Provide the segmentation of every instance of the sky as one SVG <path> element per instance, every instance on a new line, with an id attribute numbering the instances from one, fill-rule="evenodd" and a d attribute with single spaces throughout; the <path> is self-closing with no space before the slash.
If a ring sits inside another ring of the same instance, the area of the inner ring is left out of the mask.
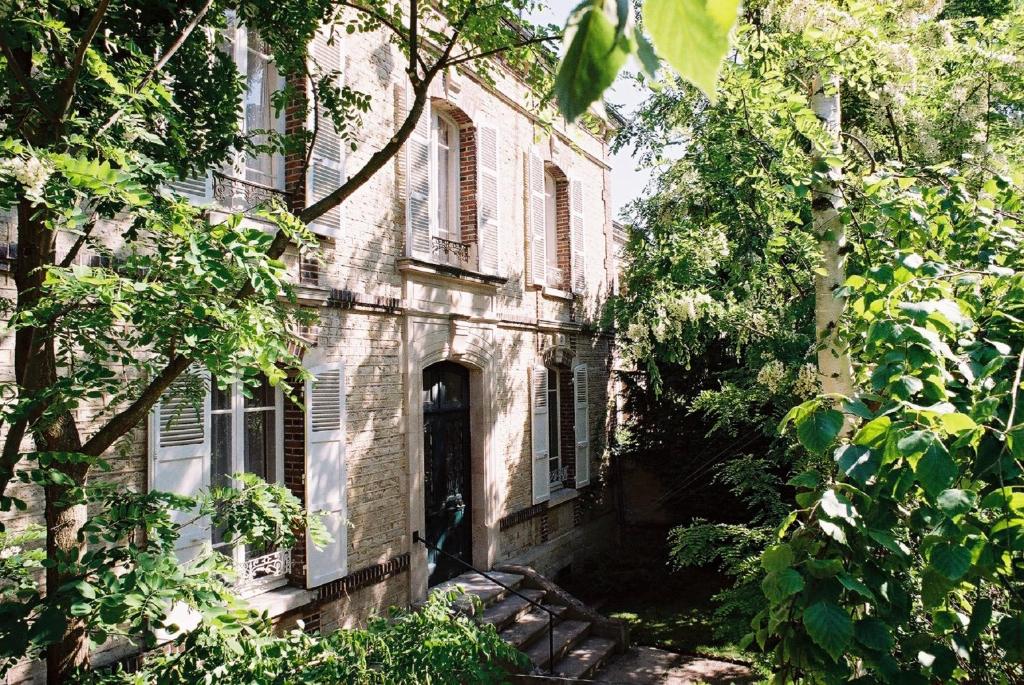
<path id="1" fill-rule="evenodd" d="M 631 200 L 641 195 L 650 177 L 649 171 L 638 169 L 628 150 L 622 150 L 611 159 L 612 173 L 612 199 L 614 211 L 617 219 L 621 208 Z M 645 92 L 630 82 L 620 79 L 607 94 L 606 100 L 619 107 L 621 114 L 628 119 L 645 97 Z M 547 0 L 546 10 L 536 12 L 528 18 L 535 23 L 564 25 L 571 9 L 577 5 L 580 0 Z M 627 64 L 626 69 L 630 69 L 631 65 Z"/>

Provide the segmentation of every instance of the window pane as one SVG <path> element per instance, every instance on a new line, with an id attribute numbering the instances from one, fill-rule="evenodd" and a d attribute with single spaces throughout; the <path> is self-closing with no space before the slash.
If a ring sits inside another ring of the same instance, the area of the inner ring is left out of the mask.
<path id="1" fill-rule="evenodd" d="M 267 481 L 273 483 L 276 479 L 275 429 L 274 412 L 270 411 L 251 411 L 245 413 L 244 418 L 245 426 L 244 430 L 245 440 L 245 468 L 246 472 L 255 474 Z"/>
<path id="2" fill-rule="evenodd" d="M 450 238 L 449 231 L 449 205 L 450 201 L 449 190 L 450 171 L 449 166 L 449 152 L 447 148 L 439 145 L 437 152 L 437 175 L 436 179 L 437 197 L 437 221 L 438 235 L 443 238 Z M 445 131 L 446 127 L 442 123 L 440 131 Z"/>
<path id="3" fill-rule="evenodd" d="M 245 103 L 245 132 L 273 129 L 271 97 L 273 90 L 273 70 L 268 57 L 260 51 L 261 43 L 256 32 L 249 30 L 248 35 L 247 74 L 247 87 Z M 251 153 L 247 154 L 246 175 L 247 180 L 273 187 L 272 159 L 269 153 Z M 251 137 L 252 143 L 265 144 L 269 142 L 268 136 L 263 134 Z"/>
<path id="4" fill-rule="evenodd" d="M 558 265 L 557 210 L 557 189 L 556 182 L 550 174 L 545 174 L 545 200 L 546 256 L 547 265 L 549 269 L 557 269 Z"/>
<path id="5" fill-rule="evenodd" d="M 244 402 L 245 408 L 253 408 L 257 407 L 266 408 L 273 408 L 275 405 L 275 390 L 270 384 L 265 375 L 261 374 L 258 379 L 258 384 L 249 388 L 252 396 L 245 398 Z"/>
<path id="6" fill-rule="evenodd" d="M 212 431 L 211 477 L 211 486 L 228 486 L 232 484 L 229 477 L 234 471 L 232 461 L 231 438 L 231 413 L 211 415 Z M 212 532 L 212 542 L 215 546 L 223 542 L 223 535 L 221 530 L 214 528 Z"/>
<path id="7" fill-rule="evenodd" d="M 558 424 L 560 417 L 560 413 L 558 403 L 557 380 L 558 377 L 556 373 L 549 373 L 550 382 L 554 383 L 553 387 L 549 388 L 548 394 L 549 440 L 549 457 L 553 466 L 557 469 L 557 463 L 560 453 Z"/>
<path id="8" fill-rule="evenodd" d="M 211 410 L 215 411 L 220 410 L 231 410 L 231 387 L 223 390 L 217 387 L 217 379 L 212 376 L 210 380 L 211 386 Z"/>

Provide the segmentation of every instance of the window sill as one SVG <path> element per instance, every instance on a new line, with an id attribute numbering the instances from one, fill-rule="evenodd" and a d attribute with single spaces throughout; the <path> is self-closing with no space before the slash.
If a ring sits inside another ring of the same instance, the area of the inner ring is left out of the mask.
<path id="1" fill-rule="evenodd" d="M 552 299 L 556 299 L 571 302 L 575 300 L 575 295 L 569 291 L 542 285 L 540 289 L 543 296 Z"/>
<path id="2" fill-rule="evenodd" d="M 485 286 L 497 287 L 504 284 L 508 281 L 506 277 L 482 273 L 444 264 L 428 262 L 423 260 L 408 257 L 397 260 L 398 268 L 400 272 L 434 277 Z"/>
<path id="3" fill-rule="evenodd" d="M 261 613 L 265 612 L 272 618 L 279 616 L 301 607 L 313 601 L 317 595 L 313 592 L 295 587 L 284 586 L 247 599 L 249 607 Z"/>
<path id="4" fill-rule="evenodd" d="M 581 495 L 578 489 L 564 487 L 552 493 L 551 494 L 548 503 L 548 508 L 553 508 L 570 501 L 574 500 Z"/>

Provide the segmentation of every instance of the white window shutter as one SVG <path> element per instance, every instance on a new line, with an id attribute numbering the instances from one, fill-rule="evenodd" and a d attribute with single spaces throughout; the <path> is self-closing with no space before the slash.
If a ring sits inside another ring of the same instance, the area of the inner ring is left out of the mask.
<path id="1" fill-rule="evenodd" d="M 431 113 L 428 101 L 406 144 L 406 186 L 407 239 L 408 254 L 413 257 L 426 260 L 431 259 L 431 232 L 430 225 L 431 187 L 433 176 L 431 169 L 432 158 L 431 149 Z M 407 106 L 411 107 L 413 103 L 413 95 L 408 91 L 406 95 Z"/>
<path id="2" fill-rule="evenodd" d="M 548 500 L 550 495 L 549 452 L 548 438 L 549 434 L 548 379 L 548 370 L 541 365 L 533 369 L 531 383 L 532 433 L 533 481 L 533 503 L 535 504 Z"/>
<path id="3" fill-rule="evenodd" d="M 336 363 L 317 367 L 309 371 L 317 380 L 307 380 L 305 387 L 306 416 L 305 421 L 306 444 L 305 448 L 306 506 L 310 512 L 319 512 L 333 541 L 318 550 L 307 532 L 306 545 L 306 588 L 313 588 L 347 575 L 347 489 L 345 379 L 343 363 Z"/>
<path id="4" fill-rule="evenodd" d="M 213 201 L 213 179 L 211 173 L 207 173 L 204 177 L 198 178 L 189 178 L 168 182 L 169 189 L 176 194 L 183 196 L 194 204 L 199 205 L 211 204 Z"/>
<path id="5" fill-rule="evenodd" d="M 572 290 L 577 293 L 582 293 L 585 289 L 586 284 L 585 271 L 585 242 L 584 219 L 584 207 L 582 183 L 579 179 L 573 179 L 570 184 L 570 226 Z"/>
<path id="6" fill-rule="evenodd" d="M 535 150 L 531 150 L 528 159 L 528 186 L 530 249 L 530 262 L 531 282 L 536 285 L 546 285 L 546 254 L 546 208 L 544 167 L 543 160 Z"/>
<path id="7" fill-rule="evenodd" d="M 478 240 L 479 268 L 482 273 L 497 274 L 499 255 L 498 245 L 499 211 L 499 148 L 498 131 L 494 126 L 482 125 L 477 128 L 478 149 L 477 153 L 478 175 L 477 183 L 478 209 Z"/>
<path id="8" fill-rule="evenodd" d="M 587 367 L 584 363 L 575 367 L 573 371 L 574 389 L 575 460 L 575 482 L 577 489 L 590 483 L 590 448 L 589 425 L 588 376 Z"/>
<path id="9" fill-rule="evenodd" d="M 309 130 L 314 130 L 314 125 L 319 129 L 313 144 L 306 181 L 307 206 L 313 204 L 341 186 L 345 180 L 346 144 L 338 133 L 329 114 L 322 108 L 316 112 L 310 111 Z M 321 28 L 310 43 L 310 56 L 313 62 L 312 71 L 314 75 L 323 75 L 335 71 L 338 75 L 336 85 L 339 89 L 343 86 L 342 79 L 343 64 L 342 49 L 343 41 L 339 39 L 329 42 L 330 34 L 329 30 Z M 341 236 L 342 212 L 340 204 L 313 221 L 309 226 L 313 232 L 322 235 L 337 237 Z"/>
<path id="10" fill-rule="evenodd" d="M 209 378 L 205 372 L 198 369 L 189 369 L 166 390 L 150 414 L 149 446 L 151 466 L 151 489 L 193 497 L 210 486 L 211 432 Z M 193 560 L 211 540 L 208 517 L 203 517 L 182 527 L 175 549 L 181 562 Z M 198 406 L 187 391 L 200 382 L 205 390 Z M 193 513 L 177 511 L 173 515 L 174 522 L 183 523 L 193 518 Z"/>

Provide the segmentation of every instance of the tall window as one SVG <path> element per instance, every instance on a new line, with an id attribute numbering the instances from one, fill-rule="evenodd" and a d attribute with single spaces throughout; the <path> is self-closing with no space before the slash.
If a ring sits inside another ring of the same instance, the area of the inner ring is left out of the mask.
<path id="1" fill-rule="evenodd" d="M 549 285 L 561 286 L 558 277 L 558 246 L 557 223 L 557 186 L 554 178 L 550 173 L 544 172 L 545 197 L 546 265 Z"/>
<path id="2" fill-rule="evenodd" d="M 461 240 L 459 208 L 459 130 L 457 125 L 446 116 L 436 111 L 432 113 L 432 153 L 434 157 L 434 186 L 432 216 L 432 233 L 437 237 L 458 242 Z"/>
<path id="3" fill-rule="evenodd" d="M 559 402 L 560 372 L 556 369 L 548 369 L 548 438 L 550 487 L 552 491 L 562 487 L 565 475 L 561 457 L 560 442 L 560 406 Z"/>
<path id="4" fill-rule="evenodd" d="M 263 132 L 278 129 L 279 117 L 276 117 L 272 103 L 272 95 L 278 87 L 278 74 L 266 49 L 255 30 L 246 30 L 246 58 L 245 62 L 246 88 L 243 125 L 246 133 L 257 132 L 250 136 L 252 142 L 258 145 L 266 145 L 269 141 L 269 136 Z M 277 167 L 279 163 L 270 151 L 249 151 L 246 156 L 245 180 L 276 188 L 283 183 L 283 175 Z"/>
<path id="5" fill-rule="evenodd" d="M 281 394 L 269 384 L 266 378 L 261 376 L 259 384 L 251 390 L 251 396 L 246 397 L 241 384 L 236 383 L 224 390 L 217 389 L 216 378 L 211 379 L 211 487 L 231 485 L 230 476 L 240 472 L 252 473 L 271 483 L 280 482 L 282 476 L 281 433 Z M 232 546 L 224 541 L 220 531 L 214 530 L 212 534 L 213 547 L 233 559 L 240 572 L 240 584 L 257 584 L 262 590 L 268 584 L 283 579 L 285 571 L 282 552 L 239 545 Z"/>

